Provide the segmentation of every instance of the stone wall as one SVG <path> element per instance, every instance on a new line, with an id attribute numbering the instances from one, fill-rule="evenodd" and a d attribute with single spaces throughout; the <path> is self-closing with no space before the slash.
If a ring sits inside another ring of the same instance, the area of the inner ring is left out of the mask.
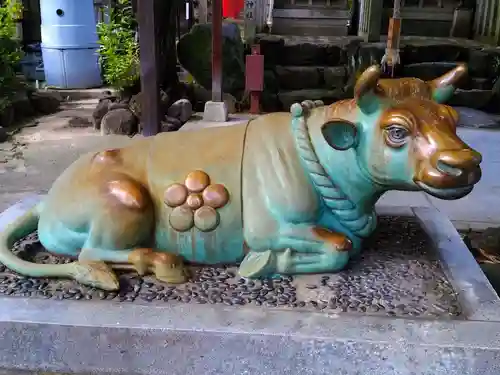
<path id="1" fill-rule="evenodd" d="M 340 99 L 352 97 L 352 90 L 357 77 L 367 66 L 380 63 L 386 47 L 385 42 L 365 43 L 358 37 L 301 37 L 258 34 L 255 42 L 261 45 L 261 52 L 265 58 L 265 91 L 262 98 L 264 112 L 288 110 L 292 103 L 308 99 L 323 99 L 327 104 Z M 470 107 L 491 112 L 500 112 L 500 47 L 489 47 L 470 40 L 462 39 L 422 37 L 409 37 L 402 37 L 400 48 L 401 65 L 397 72 L 397 76 L 417 77 L 426 80 L 431 80 L 450 70 L 460 62 L 466 62 L 469 66 L 470 75 L 457 92 L 450 104 Z M 195 79 L 199 85 L 210 91 L 211 83 L 211 31 L 210 24 L 196 26 L 181 38 L 177 46 L 178 58 L 180 63 Z M 243 108 L 247 97 L 244 92 L 245 78 L 245 55 L 250 54 L 250 45 L 243 46 L 237 26 L 224 23 L 223 28 L 223 89 L 226 94 L 231 94 Z M 203 109 L 204 97 L 193 101 L 196 110 Z"/>
<path id="2" fill-rule="evenodd" d="M 385 51 L 385 42 L 365 43 L 354 37 L 328 38 L 284 37 L 269 35 L 258 35 L 257 40 L 265 57 L 265 91 L 263 95 L 263 106 L 265 111 L 286 110 L 295 102 L 307 99 L 321 99 L 328 103 L 347 97 L 352 97 L 352 91 L 355 80 L 364 69 L 372 64 L 379 63 Z M 494 112 L 500 112 L 500 48 L 488 47 L 469 40 L 461 40 L 445 38 L 403 37 L 400 50 L 401 64 L 397 72 L 397 76 L 410 76 L 429 80 L 437 77 L 456 66 L 460 62 L 466 62 L 469 66 L 470 75 L 449 104 L 464 106 Z"/>

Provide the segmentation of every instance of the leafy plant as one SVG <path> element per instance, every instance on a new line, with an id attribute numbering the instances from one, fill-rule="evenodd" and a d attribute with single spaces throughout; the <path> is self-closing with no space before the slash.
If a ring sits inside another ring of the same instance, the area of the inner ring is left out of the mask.
<path id="1" fill-rule="evenodd" d="M 16 78 L 16 69 L 22 56 L 22 52 L 19 42 L 14 39 L 16 32 L 16 20 L 19 19 L 22 13 L 22 6 L 20 1 L 16 0 L 4 0 L 0 8 L 0 114 L 9 106 L 19 84 Z"/>
<path id="2" fill-rule="evenodd" d="M 110 13 L 110 18 L 109 22 L 100 22 L 97 26 L 97 31 L 100 45 L 99 52 L 99 57 L 105 81 L 114 88 L 122 92 L 136 85 L 140 78 L 139 59 L 139 46 L 136 37 L 136 31 L 137 25 L 130 0 L 118 0 L 117 4 L 115 8 L 109 9 Z"/>

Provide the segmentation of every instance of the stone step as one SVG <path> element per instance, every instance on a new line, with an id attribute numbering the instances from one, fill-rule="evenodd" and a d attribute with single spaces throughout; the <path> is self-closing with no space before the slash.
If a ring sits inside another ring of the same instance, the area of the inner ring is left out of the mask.
<path id="1" fill-rule="evenodd" d="M 296 8 L 278 9 L 274 9 L 273 14 L 273 26 L 272 31 L 277 34 L 290 35 L 316 36 L 320 35 L 335 36 L 347 36 L 351 22 L 351 15 L 350 11 L 340 8 L 300 8 Z"/>
<path id="2" fill-rule="evenodd" d="M 272 70 L 276 76 L 277 82 L 280 88 L 286 90 L 292 90 L 311 89 L 322 88 L 331 89 L 344 88 L 347 81 L 348 74 L 345 66 L 282 66 L 278 65 Z"/>
<path id="3" fill-rule="evenodd" d="M 266 67 L 265 86 L 269 93 L 262 98 L 270 98 L 270 109 L 288 109 L 292 102 L 307 99 L 335 98 L 339 96 L 337 89 L 343 88 L 343 95 L 348 96 L 358 74 L 372 64 L 379 64 L 385 52 L 386 45 L 385 41 L 366 43 L 355 37 L 272 35 L 258 34 L 256 42 L 260 44 Z M 400 46 L 401 65 L 397 72 L 398 77 L 413 77 L 429 80 L 436 78 L 457 66 L 461 62 L 468 63 L 469 75 L 461 84 L 450 104 L 470 107 L 500 113 L 500 94 L 493 95 L 500 90 L 492 88 L 500 76 L 500 49 L 492 48 L 470 40 L 449 38 L 403 37 Z M 309 97 L 311 90 L 324 90 L 318 98 Z"/>
<path id="4" fill-rule="evenodd" d="M 432 80 L 442 75 L 458 66 L 460 62 L 424 62 L 420 63 L 408 64 L 403 66 L 401 74 L 402 76 L 419 78 L 423 80 Z M 463 84 L 462 88 L 470 90 L 491 90 L 493 86 L 494 80 L 487 77 L 475 77 L 471 75 Z"/>

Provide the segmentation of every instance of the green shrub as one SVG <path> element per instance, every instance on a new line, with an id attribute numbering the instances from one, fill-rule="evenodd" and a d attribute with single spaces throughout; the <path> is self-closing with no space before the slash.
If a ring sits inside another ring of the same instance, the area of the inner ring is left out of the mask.
<path id="1" fill-rule="evenodd" d="M 0 112 L 2 112 L 9 106 L 19 84 L 16 78 L 16 69 L 22 56 L 22 52 L 19 42 L 14 39 L 16 32 L 16 19 L 20 18 L 22 7 L 19 1 L 13 0 L 5 0 L 0 7 Z"/>
<path id="2" fill-rule="evenodd" d="M 139 56 L 139 46 L 135 36 L 135 32 L 137 25 L 134 16 L 130 0 L 119 0 L 116 8 L 110 10 L 110 21 L 107 23 L 102 22 L 97 25 L 97 31 L 100 45 L 99 52 L 100 63 L 103 71 L 104 80 L 114 88 L 122 92 L 136 85 L 140 79 Z"/>

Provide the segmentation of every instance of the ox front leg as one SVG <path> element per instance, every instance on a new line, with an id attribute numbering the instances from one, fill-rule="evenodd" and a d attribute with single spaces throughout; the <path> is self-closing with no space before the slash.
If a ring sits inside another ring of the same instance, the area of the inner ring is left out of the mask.
<path id="1" fill-rule="evenodd" d="M 276 242 L 276 248 L 260 251 L 256 249 L 251 249 L 240 266 L 239 270 L 240 276 L 254 278 L 270 276 L 277 274 L 327 273 L 342 270 L 349 261 L 349 252 L 352 248 L 352 242 L 344 234 L 333 232 L 321 227 L 304 224 L 289 224 L 280 230 L 279 237 Z"/>

